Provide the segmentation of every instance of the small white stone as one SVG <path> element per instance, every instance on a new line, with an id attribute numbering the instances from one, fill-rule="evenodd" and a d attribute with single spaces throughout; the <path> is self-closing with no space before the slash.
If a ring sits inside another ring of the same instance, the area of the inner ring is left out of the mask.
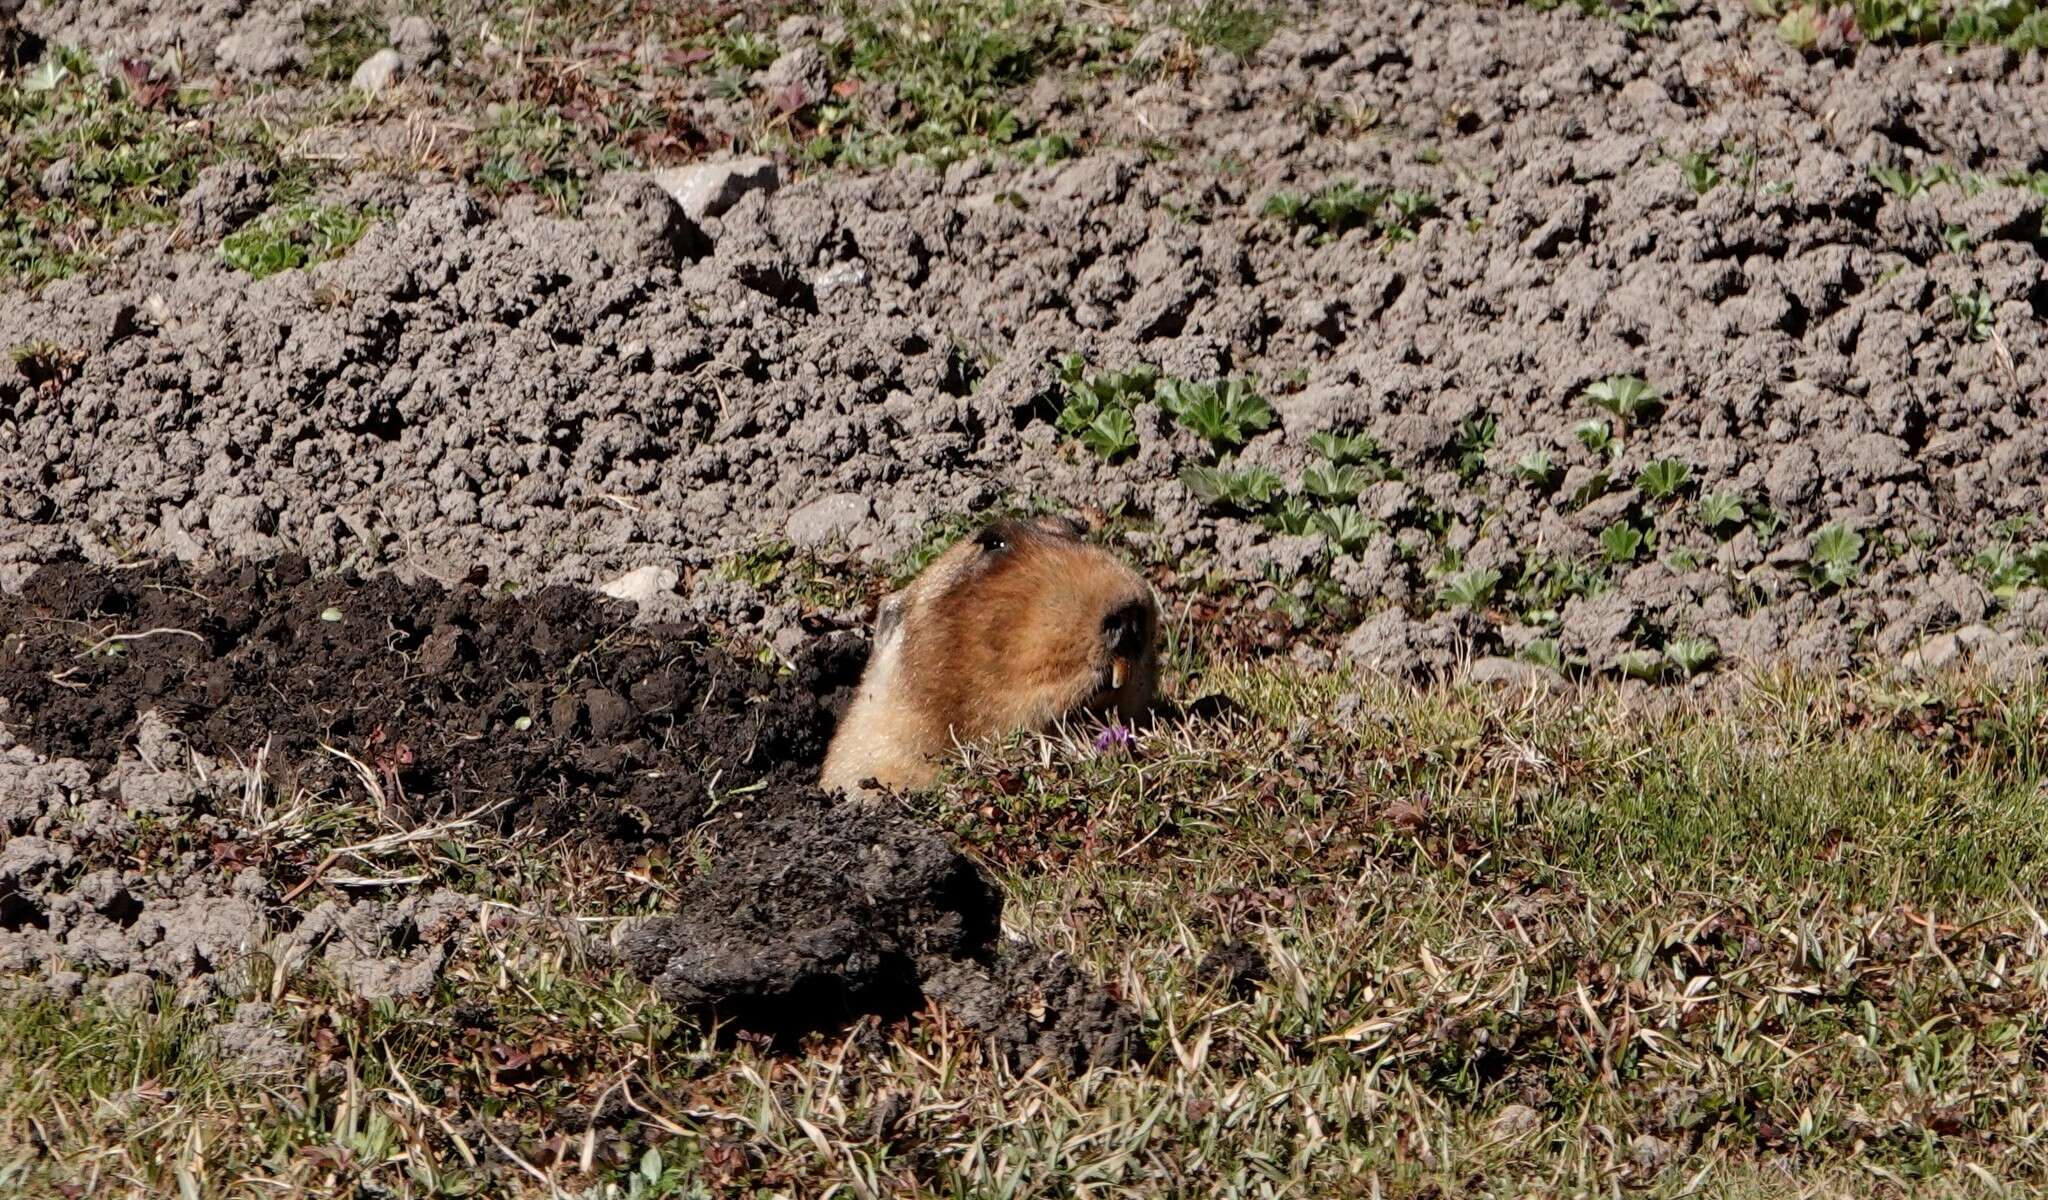
<path id="1" fill-rule="evenodd" d="M 373 94 L 386 90 L 397 80 L 403 65 L 402 57 L 397 50 L 388 47 L 376 52 L 361 63 L 352 76 L 351 86 L 357 90 Z"/>
<path id="2" fill-rule="evenodd" d="M 787 519 L 785 530 L 788 540 L 799 548 L 816 548 L 843 540 L 871 516 L 872 506 L 866 497 L 853 493 L 835 493 L 818 498 L 792 513 Z"/>
<path id="3" fill-rule="evenodd" d="M 674 198 L 693 221 L 719 216 L 731 208 L 749 191 L 760 190 L 772 191 L 780 185 L 780 171 L 771 160 L 757 156 L 701 163 L 654 173 L 651 178 Z"/>
<path id="4" fill-rule="evenodd" d="M 648 565 L 630 571 L 601 585 L 598 590 L 611 598 L 643 603 L 666 591 L 672 590 L 680 577 L 674 569 L 658 565 Z"/>

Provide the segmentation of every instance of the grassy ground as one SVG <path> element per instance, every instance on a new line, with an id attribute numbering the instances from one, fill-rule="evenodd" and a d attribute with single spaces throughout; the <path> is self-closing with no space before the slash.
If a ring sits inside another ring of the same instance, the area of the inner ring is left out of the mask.
<path id="1" fill-rule="evenodd" d="M 746 1041 L 724 1048 L 589 950 L 621 916 L 655 907 L 692 852 L 619 867 L 455 831 L 370 852 L 380 869 L 436 876 L 498 897 L 428 1004 L 365 1003 L 343 997 L 319 971 L 252 959 L 222 996 L 143 1009 L 38 1000 L 0 1008 L 0 1189 L 39 1195 L 576 1195 L 1559 1195 L 2011 1195 L 2048 1184 L 2048 924 L 2034 907 L 2048 847 L 2041 816 L 2048 690 L 1903 692 L 1876 684 L 1748 680 L 1724 696 L 1631 713 L 1610 693 L 1554 702 L 1462 691 L 1410 694 L 1355 680 L 1241 665 L 1212 668 L 1199 683 L 1237 699 L 1241 714 L 1154 732 L 1128 752 L 1097 753 L 1084 733 L 977 755 L 912 808 L 958 832 L 1005 883 L 1013 932 L 1071 950 L 1145 1017 L 1154 1051 L 1134 1068 L 1067 1079 L 995 1066 L 941 1014 L 819 1038 L 794 1057 Z M 271 1072 L 219 1054 L 213 1029 L 250 1000 L 270 1004 L 299 1061 Z M 1261 949 L 1269 978 L 1236 984 L 1198 964 L 1233 937 Z M 362 844 L 377 832 L 364 807 L 331 807 L 318 844 Z"/>
<path id="2" fill-rule="evenodd" d="M 687 163 L 717 148 L 776 153 L 804 166 L 876 167 L 912 154 L 940 164 L 980 153 L 1052 160 L 1074 153 L 1072 138 L 1021 115 L 1018 102 L 1040 78 L 1127 70 L 1130 49 L 1153 26 L 1181 29 L 1189 45 L 1251 55 L 1277 28 L 1279 8 L 1253 0 L 1174 0 L 1137 12 L 1127 3 L 1070 5 L 1054 0 L 908 0 L 889 4 L 760 2 L 692 5 L 540 0 L 514 5 L 435 0 L 405 7 L 428 14 L 449 39 L 450 69 L 375 97 L 347 86 L 356 66 L 385 44 L 386 19 L 374 3 L 340 0 L 307 14 L 308 59 L 258 106 L 239 88 L 182 78 L 175 63 L 132 62 L 108 76 L 73 48 L 54 47 L 36 67 L 0 82 L 0 191 L 9 201 L 0 223 L 0 283 L 32 287 L 97 266 L 130 231 L 168 224 L 203 167 L 230 160 L 250 161 L 269 177 L 274 208 L 265 225 L 222 248 L 231 265 L 261 275 L 343 252 L 376 214 L 313 211 L 305 196 L 362 168 L 407 177 L 423 169 L 453 173 L 495 201 L 526 195 L 548 210 L 575 214 L 603 173 Z M 776 40 L 779 20 L 797 14 L 830 24 L 831 36 L 816 40 L 830 91 L 766 89 L 754 76 L 788 49 Z M 702 110 L 713 100 L 736 111 L 707 121 Z M 650 58 L 632 52 L 642 44 L 663 48 Z"/>

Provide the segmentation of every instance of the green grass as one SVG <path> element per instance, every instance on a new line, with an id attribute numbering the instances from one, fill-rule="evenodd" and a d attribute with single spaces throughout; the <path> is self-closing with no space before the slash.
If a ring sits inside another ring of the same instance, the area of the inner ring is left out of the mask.
<path id="1" fill-rule="evenodd" d="M 309 74 L 315 79 L 332 83 L 347 83 L 364 60 L 386 45 L 387 24 L 374 9 L 343 3 L 335 3 L 311 8 L 305 16 L 306 41 L 310 51 Z"/>
<path id="2" fill-rule="evenodd" d="M 992 150 L 1012 148 L 1036 157 L 1058 157 L 1067 151 L 1018 114 L 1015 105 L 1021 91 L 1046 72 L 1104 64 L 1135 41 L 1127 29 L 1090 19 L 1086 11 L 1050 0 L 901 0 L 887 5 L 841 4 L 844 35 L 826 46 L 832 76 L 842 84 L 839 92 L 815 106 L 801 150 L 811 162 L 868 167 L 910 155 L 941 163 Z"/>
<path id="3" fill-rule="evenodd" d="M 1170 9 L 1169 23 L 1184 33 L 1195 46 L 1221 48 L 1241 58 L 1249 57 L 1264 46 L 1281 24 L 1283 15 L 1276 4 L 1247 3 L 1243 0 L 1188 0 Z"/>
<path id="4" fill-rule="evenodd" d="M 1086 729 L 973 752 L 910 807 L 951 830 L 998 873 L 1018 932 L 1075 954 L 1144 1018 L 1153 1049 L 1146 1063 L 1073 1079 L 1003 1070 L 938 1014 L 867 1033 L 819 1036 L 792 1057 L 744 1041 L 726 1046 L 582 949 L 613 917 L 650 910 L 695 857 L 686 845 L 620 871 L 571 853 L 452 830 L 387 850 L 387 866 L 470 887 L 502 901 L 423 1003 L 361 1002 L 339 994 L 317 966 L 280 971 L 261 953 L 225 976 L 222 994 L 144 1007 L 17 997 L 0 1003 L 0 1187 L 35 1196 L 94 1181 L 94 1196 L 196 1195 L 586 1196 L 1155 1194 L 1352 1196 L 1628 1194 L 1970 1196 L 2030 1193 L 2048 1184 L 2048 1123 L 2040 1106 L 2048 1028 L 2048 925 L 2028 903 L 2048 877 L 2048 691 L 1957 686 L 1911 693 L 1872 683 L 1754 679 L 1721 700 L 1633 713 L 1607 693 L 1542 703 L 1473 691 L 1412 692 L 1336 675 L 1223 663 L 1182 689 L 1229 694 L 1240 714 L 1143 732 L 1131 751 L 1098 754 Z M 262 1001 L 303 1060 L 270 1076 L 221 1056 L 212 1031 L 246 1001 Z M 1236 936 L 1263 951 L 1271 978 L 1236 995 L 1195 969 L 1210 947 Z M 309 855 L 377 826 L 361 798 L 298 847 Z M 602 1102 L 624 1114 L 593 1127 L 586 1114 Z M 586 917 L 573 935 L 549 914 Z"/>
<path id="5" fill-rule="evenodd" d="M 1751 9 L 1759 16 L 1774 21 L 1779 38 L 1800 50 L 1832 50 L 1857 43 L 1894 44 L 2000 45 L 2021 52 L 2048 50 L 2048 12 L 2034 0 L 1967 0 L 1963 4 L 1936 0 L 1855 0 L 1841 17 L 1833 16 L 1830 7 L 1783 0 L 1751 0 Z"/>
<path id="6" fill-rule="evenodd" d="M 1625 30 L 1638 36 L 1661 35 L 1680 12 L 1677 0 L 1569 0 L 1586 17 L 1613 22 Z M 1530 0 L 1532 7 L 1545 11 L 1559 7 L 1568 0 Z"/>
<path id="7" fill-rule="evenodd" d="M 858 169 L 882 166 L 907 156 L 942 164 L 981 154 L 1006 154 L 1044 163 L 1076 152 L 1068 134 L 1026 118 L 1018 109 L 1030 87 L 1046 76 L 1115 70 L 1143 32 L 1127 5 L 1079 6 L 1059 0 L 837 0 L 820 6 L 777 0 L 744 6 L 623 4 L 595 0 L 535 0 L 454 28 L 446 100 L 480 132 L 456 148 L 459 167 L 491 195 L 535 194 L 553 211 L 575 213 L 590 182 L 608 170 L 690 162 L 734 135 L 735 149 L 785 155 L 810 164 Z M 775 35 L 782 17 L 814 17 L 824 40 L 805 39 L 825 56 L 823 88 L 772 90 L 753 78 L 789 50 Z M 1231 46 L 1262 37 L 1231 4 L 1210 2 L 1160 13 L 1159 20 L 1187 18 Z M 756 115 L 737 131 L 700 126 L 691 118 L 706 87 L 716 96 L 749 104 Z M 653 61 L 589 50 L 594 45 L 660 43 L 668 52 Z M 329 21 L 337 64 L 357 54 L 349 19 Z M 489 48 L 515 50 L 508 70 Z"/>
<path id="8" fill-rule="evenodd" d="M 378 210 L 365 211 L 339 206 L 318 206 L 303 202 L 273 212 L 223 240 L 221 252 L 228 264 L 259 278 L 325 261 L 347 252 L 377 220 L 389 215 Z"/>
<path id="9" fill-rule="evenodd" d="M 253 159 L 285 180 L 304 172 L 281 161 L 268 133 L 256 125 L 207 121 L 212 101 L 203 94 L 181 93 L 158 81 L 114 78 L 97 73 L 83 55 L 57 50 L 37 66 L 0 84 L 0 124 L 11 131 L 0 151 L 0 192 L 7 199 L 0 220 L 0 277 L 30 287 L 91 267 L 120 235 L 138 227 L 167 223 L 175 217 L 177 202 L 206 166 L 231 158 Z M 62 159 L 70 163 L 70 182 L 61 195 L 45 195 L 42 182 L 46 171 Z"/>

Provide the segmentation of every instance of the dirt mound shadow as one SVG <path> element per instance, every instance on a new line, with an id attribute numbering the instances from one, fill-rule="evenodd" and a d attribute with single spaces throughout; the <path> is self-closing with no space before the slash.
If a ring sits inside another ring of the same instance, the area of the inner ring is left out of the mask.
<path id="1" fill-rule="evenodd" d="M 857 678 L 866 650 L 856 639 L 820 642 L 793 671 L 779 674 L 719 649 L 702 626 L 632 624 L 633 606 L 579 589 L 551 586 L 529 596 L 493 594 L 474 584 L 405 583 L 389 576 L 311 575 L 302 559 L 286 558 L 195 574 L 175 564 L 120 571 L 65 562 L 39 569 L 18 594 L 0 597 L 0 695 L 10 703 L 15 735 L 41 753 L 108 765 L 152 708 L 178 726 L 201 753 L 250 761 L 267 744 L 271 763 L 314 788 L 352 783 L 353 767 L 324 748 L 348 754 L 376 775 L 388 799 L 418 813 L 464 812 L 503 799 L 497 819 L 506 829 L 532 823 L 548 835 L 593 836 L 627 847 L 688 832 L 720 796 L 744 790 L 756 812 L 805 801 L 834 725 L 834 702 Z"/>

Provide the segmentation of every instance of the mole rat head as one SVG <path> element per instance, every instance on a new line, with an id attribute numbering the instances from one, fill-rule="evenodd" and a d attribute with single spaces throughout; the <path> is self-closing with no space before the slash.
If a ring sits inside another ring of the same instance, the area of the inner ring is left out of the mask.
<path id="1" fill-rule="evenodd" d="M 909 585 L 883 602 L 876 642 L 885 652 L 897 638 L 902 682 L 919 695 L 919 706 L 962 739 L 1042 727 L 1080 709 L 1132 719 L 1154 700 L 1158 670 L 1158 609 L 1150 586 L 1119 558 L 1082 540 L 1080 527 L 1062 519 L 996 522 L 951 546 Z"/>

